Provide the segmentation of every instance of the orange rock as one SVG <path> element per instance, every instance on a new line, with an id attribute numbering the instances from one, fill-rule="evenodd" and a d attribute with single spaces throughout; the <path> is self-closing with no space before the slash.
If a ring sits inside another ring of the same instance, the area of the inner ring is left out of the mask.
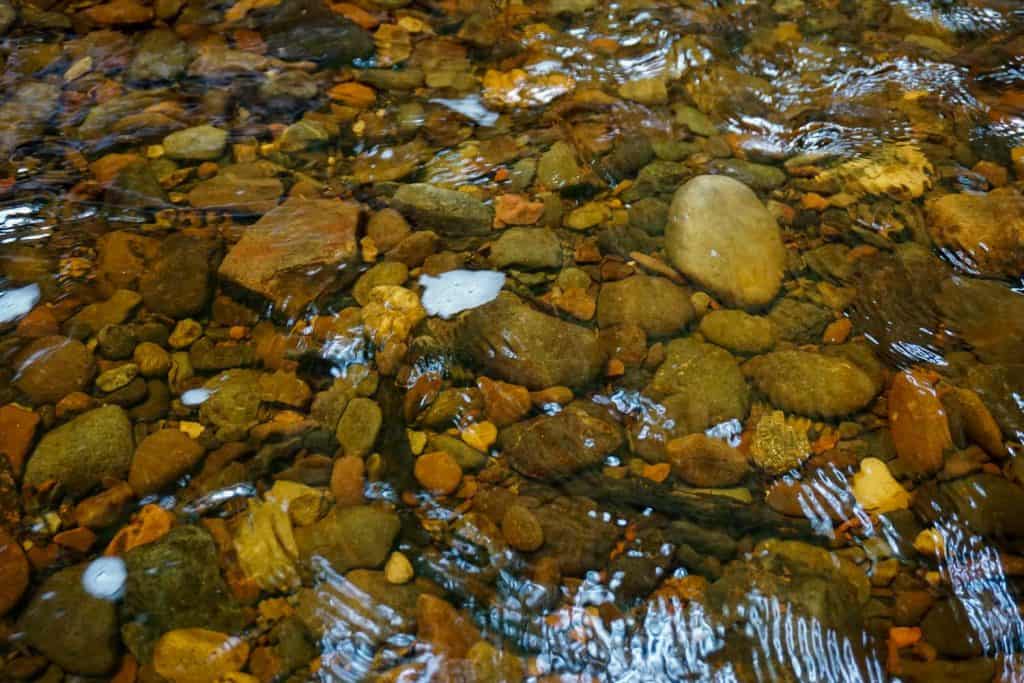
<path id="1" fill-rule="evenodd" d="M 58 533 L 53 539 L 55 543 L 63 547 L 82 553 L 87 552 L 96 541 L 96 534 L 85 527 L 77 527 Z"/>
<path id="2" fill-rule="evenodd" d="M 487 452 L 497 439 L 497 429 L 495 425 L 488 421 L 484 421 L 470 424 L 463 429 L 460 434 L 463 441 L 470 446 L 480 451 Z"/>
<path id="3" fill-rule="evenodd" d="M 87 411 L 98 406 L 98 401 L 93 397 L 83 392 L 72 392 L 58 401 L 55 407 L 55 414 L 58 419 L 64 419 Z"/>
<path id="4" fill-rule="evenodd" d="M 807 210 L 822 211 L 828 208 L 829 204 L 828 200 L 816 193 L 807 193 L 801 197 L 801 206 Z"/>
<path id="5" fill-rule="evenodd" d="M 354 82 L 348 82 L 339 84 L 331 88 L 327 93 L 330 99 L 360 109 L 366 109 L 374 105 L 376 101 L 376 92 L 368 86 Z"/>
<path id="6" fill-rule="evenodd" d="M 335 498 L 336 502 L 339 506 L 345 506 L 358 505 L 364 503 L 365 466 L 362 458 L 349 455 L 338 458 L 334 463 L 330 483 L 331 491 Z"/>
<path id="7" fill-rule="evenodd" d="M 8 460 L 15 475 L 20 475 L 34 437 L 36 428 L 40 418 L 36 413 L 12 404 L 8 404 L 0 408 L 0 450 L 0 454 Z"/>
<path id="8" fill-rule="evenodd" d="M 481 392 L 487 417 L 489 421 L 500 427 L 519 421 L 531 410 L 532 406 L 529 392 L 525 387 L 494 380 L 486 377 L 480 377 L 477 381 L 477 385 Z"/>
<path id="9" fill-rule="evenodd" d="M 107 25 L 138 24 L 152 21 L 154 13 L 153 9 L 133 0 L 115 0 L 112 2 L 91 7 L 83 12 L 87 17 L 98 24 Z"/>
<path id="10" fill-rule="evenodd" d="M 824 343 L 833 344 L 842 344 L 848 339 L 852 331 L 852 322 L 847 318 L 843 317 L 829 324 L 824 332 L 823 337 Z"/>
<path id="11" fill-rule="evenodd" d="M 21 547 L 17 544 L 17 540 L 0 527 L 0 615 L 6 614 L 20 599 L 28 585 L 30 574 L 30 566 Z"/>
<path id="12" fill-rule="evenodd" d="M 518 194 L 505 194 L 497 197 L 494 202 L 495 214 L 495 227 L 502 227 L 506 225 L 533 225 L 539 221 L 544 212 L 544 204 L 540 202 L 531 202 L 526 196 Z"/>
<path id="13" fill-rule="evenodd" d="M 24 338 L 37 338 L 59 334 L 59 324 L 50 307 L 43 305 L 35 308 L 19 321 L 16 331 L 17 335 Z"/>
<path id="14" fill-rule="evenodd" d="M 671 466 L 667 463 L 657 463 L 659 464 L 645 465 L 642 472 L 643 477 L 658 483 L 664 482 L 667 478 L 671 471 Z"/>
<path id="15" fill-rule="evenodd" d="M 981 175 L 994 187 L 1001 187 L 1007 184 L 1009 177 L 1008 169 L 994 162 L 982 160 L 977 163 L 972 170 Z"/>
<path id="16" fill-rule="evenodd" d="M 114 179 L 120 171 L 129 165 L 138 161 L 142 158 L 135 154 L 112 153 L 104 156 L 89 164 L 89 169 L 98 183 L 105 185 Z"/>
<path id="17" fill-rule="evenodd" d="M 175 525 L 175 517 L 173 513 L 154 504 L 150 504 L 143 507 L 135 516 L 130 524 L 119 531 L 111 541 L 104 553 L 106 555 L 118 555 L 137 547 L 156 541 L 167 533 Z"/>
<path id="18" fill-rule="evenodd" d="M 939 470 L 943 465 L 944 451 L 952 446 L 952 440 L 945 411 L 935 390 L 926 380 L 911 371 L 904 371 L 894 377 L 888 397 L 888 413 L 890 428 L 897 453 L 901 459 L 915 471 L 926 474 Z"/>
<path id="19" fill-rule="evenodd" d="M 556 287 L 550 294 L 551 303 L 560 310 L 580 320 L 591 320 L 596 312 L 596 299 L 585 289 L 578 287 L 572 287 L 562 290 Z"/>
<path id="20" fill-rule="evenodd" d="M 459 613 L 452 605 L 440 598 L 425 593 L 420 596 L 417 602 L 417 637 L 421 642 L 428 643 L 432 648 L 434 654 L 444 656 L 450 659 L 463 659 L 471 647 L 477 642 L 481 640 L 481 636 L 471 621 Z"/>
<path id="21" fill-rule="evenodd" d="M 132 655 L 126 654 L 123 658 L 118 670 L 110 680 L 110 683 L 134 683 L 136 679 L 138 671 L 138 663 Z"/>
<path id="22" fill-rule="evenodd" d="M 530 393 L 530 396 L 535 406 L 540 407 L 553 403 L 560 405 L 565 405 L 573 400 L 573 391 L 567 387 L 561 386 L 556 386 Z"/>
<path id="23" fill-rule="evenodd" d="M 451 455 L 443 451 L 436 451 L 420 456 L 417 460 L 414 467 L 414 476 L 424 489 L 438 495 L 448 495 L 457 489 L 462 477 L 462 472 L 461 468 Z"/>
<path id="24" fill-rule="evenodd" d="M 378 17 L 355 4 L 345 2 L 331 4 L 332 11 L 345 17 L 367 30 L 372 29 L 379 25 L 381 20 Z"/>
<path id="25" fill-rule="evenodd" d="M 119 482 L 109 489 L 81 501 L 75 508 L 73 515 L 75 522 L 81 526 L 93 529 L 102 529 L 115 523 L 123 513 L 128 502 L 132 500 L 134 494 L 130 486 L 125 482 Z"/>
<path id="26" fill-rule="evenodd" d="M 610 358 L 607 364 L 605 375 L 608 377 L 620 377 L 625 374 L 625 367 L 623 362 L 617 358 Z"/>

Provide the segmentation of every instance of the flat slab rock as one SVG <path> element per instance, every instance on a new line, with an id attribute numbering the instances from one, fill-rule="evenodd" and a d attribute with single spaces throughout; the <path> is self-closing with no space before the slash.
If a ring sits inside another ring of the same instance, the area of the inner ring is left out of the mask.
<path id="1" fill-rule="evenodd" d="M 360 210 L 357 204 L 333 200 L 293 198 L 267 213 L 245 232 L 241 240 L 228 252 L 219 269 L 221 278 L 272 301 L 277 307 L 290 311 L 298 311 L 330 288 L 357 259 L 357 232 Z"/>

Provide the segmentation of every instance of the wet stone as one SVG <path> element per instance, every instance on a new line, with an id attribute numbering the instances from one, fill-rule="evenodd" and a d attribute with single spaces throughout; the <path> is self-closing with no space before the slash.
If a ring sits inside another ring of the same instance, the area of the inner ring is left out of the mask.
<path id="1" fill-rule="evenodd" d="M 190 161 L 199 161 L 216 159 L 222 155 L 227 142 L 228 132 L 213 126 L 205 125 L 186 129 L 170 134 L 163 141 L 164 152 L 169 158 Z"/>
<path id="2" fill-rule="evenodd" d="M 775 327 L 770 319 L 751 315 L 742 311 L 722 309 L 710 312 L 701 319 L 699 331 L 707 340 L 734 353 L 749 354 L 757 354 L 771 350 L 776 342 Z"/>
<path id="3" fill-rule="evenodd" d="M 639 326 L 650 336 L 663 336 L 677 333 L 693 319 L 694 313 L 687 291 L 664 278 L 641 275 L 634 275 L 619 281 L 602 284 L 597 304 L 597 320 L 600 328 L 624 324 Z"/>
<path id="4" fill-rule="evenodd" d="M 733 486 L 741 482 L 749 472 L 750 468 L 745 455 L 725 442 L 702 434 L 693 434 L 682 438 L 669 441 L 666 447 L 667 457 L 674 474 L 685 482 L 694 486 L 710 488 Z"/>
<path id="5" fill-rule="evenodd" d="M 158 541 L 135 548 L 124 555 L 128 575 L 124 598 L 120 607 L 121 636 L 126 646 L 140 662 L 148 662 L 158 639 L 166 632 L 183 628 L 205 628 L 229 634 L 237 633 L 243 623 L 241 610 L 230 595 L 228 588 L 220 574 L 217 551 L 211 536 L 199 527 L 189 525 L 174 528 Z"/>
<path id="6" fill-rule="evenodd" d="M 334 571 L 345 572 L 351 569 L 373 569 L 383 565 L 389 553 L 400 526 L 399 517 L 393 512 L 375 506 L 361 506 L 336 507 L 326 516 L 311 526 L 295 528 L 295 539 L 301 561 L 307 565 L 315 561 L 325 561 Z"/>
<path id="7" fill-rule="evenodd" d="M 128 477 L 128 481 L 134 491 L 142 496 L 159 491 L 192 469 L 204 455 L 203 447 L 183 432 L 176 429 L 162 429 L 148 436 L 139 443 L 132 460 Z"/>
<path id="8" fill-rule="evenodd" d="M 88 565 L 79 565 L 61 570 L 46 580 L 21 617 L 20 627 L 24 630 L 29 643 L 66 671 L 87 676 L 101 676 L 111 673 L 117 664 L 120 656 L 117 608 L 115 602 L 91 596 L 83 585 L 83 575 Z"/>
<path id="9" fill-rule="evenodd" d="M 313 61 L 326 66 L 337 66 L 350 63 L 354 60 L 368 58 L 373 55 L 374 47 L 371 37 L 356 24 L 334 13 L 321 0 L 286 0 L 270 10 L 263 26 L 263 36 L 270 55 L 285 60 Z"/>
<path id="10" fill-rule="evenodd" d="M 172 31 L 168 29 L 156 29 L 145 34 L 139 43 L 139 49 L 128 68 L 128 78 L 134 81 L 167 81 L 176 80 L 184 74 L 192 56 L 191 48 Z"/>
<path id="11" fill-rule="evenodd" d="M 728 303 L 744 308 L 764 306 L 774 298 L 780 286 L 786 257 L 778 227 L 774 219 L 750 188 L 735 180 L 722 176 L 701 176 L 690 181 L 676 192 L 671 206 L 666 236 L 666 250 L 673 264 L 689 277 Z M 730 211 L 723 220 L 721 206 L 730 206 Z"/>
<path id="12" fill-rule="evenodd" d="M 562 264 L 562 250 L 557 235 L 551 230 L 544 228 L 508 228 L 502 232 L 500 236 L 491 247 L 490 261 L 497 268 L 515 267 L 529 270 L 559 268 Z"/>
<path id="13" fill-rule="evenodd" d="M 990 277 L 1017 278 L 1024 272 L 1024 202 L 1024 196 L 1010 188 L 995 190 L 987 194 L 962 193 L 946 195 L 927 204 L 930 233 L 952 263 L 967 272 Z"/>
<path id="14" fill-rule="evenodd" d="M 353 265 L 357 254 L 356 233 L 359 217 L 359 207 L 352 203 L 330 200 L 294 198 L 266 214 L 255 224 L 246 230 L 241 240 L 230 249 L 220 266 L 219 274 L 222 279 L 266 298 L 284 310 L 297 311 L 336 284 L 346 269 Z"/>
<path id="15" fill-rule="evenodd" d="M 55 403 L 68 394 L 86 389 L 95 374 L 95 363 L 91 353 L 79 341 L 59 336 L 48 336 L 35 340 L 23 349 L 15 361 L 18 369 L 15 385 L 36 404 Z"/>
<path id="16" fill-rule="evenodd" d="M 533 389 L 543 389 L 555 385 L 581 386 L 595 378 L 601 370 L 602 359 L 596 334 L 587 328 L 563 321 L 533 309 L 513 294 L 502 294 L 493 302 L 469 311 L 461 321 L 456 344 L 488 375 Z"/>
<path id="17" fill-rule="evenodd" d="M 786 411 L 814 417 L 841 417 L 864 408 L 876 395 L 877 389 L 870 377 L 854 364 L 846 360 L 806 351 L 779 351 L 756 357 L 745 364 L 744 371 L 753 381 L 757 388 L 768 396 L 774 405 Z"/>
<path id="18" fill-rule="evenodd" d="M 140 278 L 139 287 L 145 306 L 153 312 L 176 318 L 184 318 L 197 314 L 206 308 L 212 296 L 214 262 L 219 252 L 219 246 L 213 242 L 176 233 L 164 240 L 160 246 L 156 259 Z"/>
<path id="19" fill-rule="evenodd" d="M 562 412 L 551 416 L 543 416 L 511 425 L 501 430 L 499 443 L 503 456 L 513 468 L 527 476 L 542 479 L 559 479 L 570 475 L 580 470 L 600 464 L 623 443 L 622 433 L 618 425 L 571 406 Z"/>
<path id="20" fill-rule="evenodd" d="M 423 183 L 415 183 L 401 186 L 394 196 L 392 202 L 394 207 L 412 220 L 418 228 L 436 230 L 442 234 L 457 235 L 481 235 L 490 232 L 493 221 L 493 209 L 468 194 Z"/>
<path id="21" fill-rule="evenodd" d="M 49 480 L 56 480 L 69 495 L 80 497 L 108 478 L 123 478 L 127 473 L 134 448 L 130 421 L 122 409 L 115 406 L 106 406 L 85 413 L 46 434 L 36 447 L 26 466 L 24 480 L 26 484 L 38 486 Z"/>

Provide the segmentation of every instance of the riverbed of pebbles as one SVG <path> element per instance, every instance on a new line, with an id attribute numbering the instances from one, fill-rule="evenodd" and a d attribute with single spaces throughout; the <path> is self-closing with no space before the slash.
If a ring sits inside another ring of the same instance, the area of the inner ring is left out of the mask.
<path id="1" fill-rule="evenodd" d="M 1024 80 L 1007 65 L 1024 51 L 1020 13 L 995 0 L 955 13 L 896 3 L 782 0 L 772 3 L 416 0 L 0 1 L 0 679 L 32 681 L 166 682 L 696 680 L 1020 681 L 1024 635 L 1017 595 L 1024 569 L 1024 470 L 1017 466 L 1024 430 L 1024 134 Z"/>

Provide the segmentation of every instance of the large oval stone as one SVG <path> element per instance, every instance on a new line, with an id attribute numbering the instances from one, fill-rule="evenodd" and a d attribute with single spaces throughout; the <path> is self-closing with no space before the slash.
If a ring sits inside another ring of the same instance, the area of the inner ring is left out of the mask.
<path id="1" fill-rule="evenodd" d="M 724 176 L 703 175 L 692 179 L 676 191 L 670 209 L 664 245 L 672 263 L 690 278 L 730 305 L 747 308 L 754 308 L 766 305 L 775 297 L 781 284 L 786 256 L 779 229 L 773 217 L 751 189 L 734 179 Z"/>

